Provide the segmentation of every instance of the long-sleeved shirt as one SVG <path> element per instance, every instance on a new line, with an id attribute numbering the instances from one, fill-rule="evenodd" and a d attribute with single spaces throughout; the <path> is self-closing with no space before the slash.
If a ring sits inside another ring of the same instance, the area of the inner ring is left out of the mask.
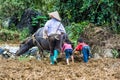
<path id="1" fill-rule="evenodd" d="M 66 33 L 65 29 L 61 23 L 62 22 L 60 22 L 57 20 L 53 18 L 49 20 L 48 20 L 45 25 L 44 28 L 47 33 L 48 37 L 49 36 L 52 34 L 57 34 Z"/>
<path id="2" fill-rule="evenodd" d="M 62 52 L 66 50 L 67 49 L 72 49 L 72 45 L 70 44 L 64 43 L 62 48 Z"/>
<path id="3" fill-rule="evenodd" d="M 76 46 L 75 50 L 80 51 L 81 51 L 84 46 L 89 46 L 87 44 L 83 42 L 84 43 L 80 43 Z"/>

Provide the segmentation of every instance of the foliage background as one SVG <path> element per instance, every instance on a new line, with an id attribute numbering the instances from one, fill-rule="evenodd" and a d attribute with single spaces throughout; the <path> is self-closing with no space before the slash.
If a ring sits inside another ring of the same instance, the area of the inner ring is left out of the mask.
<path id="1" fill-rule="evenodd" d="M 34 10 L 40 11 L 43 14 L 47 17 L 48 17 L 47 13 L 53 11 L 58 10 L 61 16 L 63 24 L 64 24 L 67 30 L 67 32 L 70 33 L 70 39 L 71 38 L 73 39 L 77 38 L 84 28 L 85 25 L 83 25 L 84 22 L 87 26 L 88 23 L 93 23 L 97 25 L 108 27 L 112 32 L 116 33 L 120 33 L 120 1 L 118 0 L 0 0 L 0 22 L 1 24 L 3 20 L 10 17 L 16 13 L 20 16 L 17 17 L 20 19 L 21 15 L 25 9 L 30 8 Z M 69 31 L 69 29 L 71 29 L 71 34 Z M 74 37 L 74 35 L 76 35 L 75 38 Z"/>

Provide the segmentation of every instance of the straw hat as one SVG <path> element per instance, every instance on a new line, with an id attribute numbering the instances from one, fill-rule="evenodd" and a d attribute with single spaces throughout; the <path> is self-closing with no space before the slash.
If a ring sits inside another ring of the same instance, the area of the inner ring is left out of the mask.
<path id="1" fill-rule="evenodd" d="M 54 12 L 48 13 L 48 15 L 53 17 L 58 20 L 61 21 L 61 19 L 59 15 L 58 11 L 56 11 Z"/>

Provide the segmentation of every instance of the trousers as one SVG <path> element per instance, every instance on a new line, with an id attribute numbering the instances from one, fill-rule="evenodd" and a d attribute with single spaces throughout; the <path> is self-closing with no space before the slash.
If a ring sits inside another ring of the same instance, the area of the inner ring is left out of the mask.
<path id="1" fill-rule="evenodd" d="M 82 51 L 83 56 L 83 60 L 86 64 L 88 61 L 89 57 L 91 53 L 90 52 L 90 47 L 88 46 L 83 46 Z"/>

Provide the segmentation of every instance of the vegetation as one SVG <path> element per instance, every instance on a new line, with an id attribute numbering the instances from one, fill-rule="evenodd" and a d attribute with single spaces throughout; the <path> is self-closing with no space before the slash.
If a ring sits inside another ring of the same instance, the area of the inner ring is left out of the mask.
<path id="1" fill-rule="evenodd" d="M 21 30 L 17 30 L 5 29 L 1 29 L 0 32 L 0 37 L 1 35 L 0 41 L 4 41 L 15 40 L 19 40 L 17 41 L 21 40 L 20 41 L 25 39 L 25 38 L 29 36 L 29 30 L 30 29 L 26 28 L 22 31 Z"/>
<path id="2" fill-rule="evenodd" d="M 17 31 L 14 31 L 5 29 L 1 29 L 0 32 L 0 38 L 1 36 L 0 41 L 5 41 L 12 40 L 16 39 L 16 41 L 19 37 L 19 35 Z"/>
<path id="3" fill-rule="evenodd" d="M 25 55 L 23 56 L 18 57 L 18 60 L 21 61 L 29 61 L 30 59 L 31 58 L 27 57 Z"/>
<path id="4" fill-rule="evenodd" d="M 74 44 L 75 42 L 79 37 L 79 35 L 83 32 L 85 27 L 87 27 L 89 23 L 87 21 L 85 22 L 77 23 L 73 22 L 70 26 L 66 26 L 66 30 L 68 34 L 70 39 L 73 40 Z"/>
<path id="5" fill-rule="evenodd" d="M 32 26 L 36 26 L 38 22 L 39 23 L 40 21 L 40 24 L 41 22 L 40 27 L 43 27 L 46 21 L 47 21 L 47 17 L 43 16 L 35 16 L 37 17 L 33 17 L 32 20 Z"/>
<path id="6" fill-rule="evenodd" d="M 114 58 L 118 58 L 118 57 L 120 54 L 116 49 L 114 49 L 112 50 L 113 56 Z"/>
<path id="7" fill-rule="evenodd" d="M 21 33 L 21 31 L 18 32 L 20 33 L 19 36 L 20 34 L 19 40 L 23 40 L 27 37 L 29 36 L 29 29 L 28 28 L 24 28 Z"/>
<path id="8" fill-rule="evenodd" d="M 71 38 L 74 39 L 80 36 L 78 35 L 83 31 L 85 26 L 89 23 L 93 23 L 96 25 L 106 26 L 112 31 L 115 33 L 120 33 L 120 4 L 119 0 L 0 0 L 0 23 L 7 18 L 10 17 L 15 14 L 19 14 L 18 15 L 19 20 L 24 10 L 28 8 L 42 12 L 46 17 L 43 17 L 37 16 L 31 19 L 33 20 L 32 25 L 37 25 L 35 24 L 39 22 L 37 21 L 41 21 L 42 24 L 39 26 L 43 26 L 46 21 L 48 18 L 48 17 L 47 13 L 53 11 L 58 10 L 62 18 L 62 21 L 66 27 L 68 33 Z M 25 35 L 20 35 L 23 36 L 19 39 L 22 39 L 27 35 L 26 32 L 23 31 L 24 34 L 25 32 Z"/>

